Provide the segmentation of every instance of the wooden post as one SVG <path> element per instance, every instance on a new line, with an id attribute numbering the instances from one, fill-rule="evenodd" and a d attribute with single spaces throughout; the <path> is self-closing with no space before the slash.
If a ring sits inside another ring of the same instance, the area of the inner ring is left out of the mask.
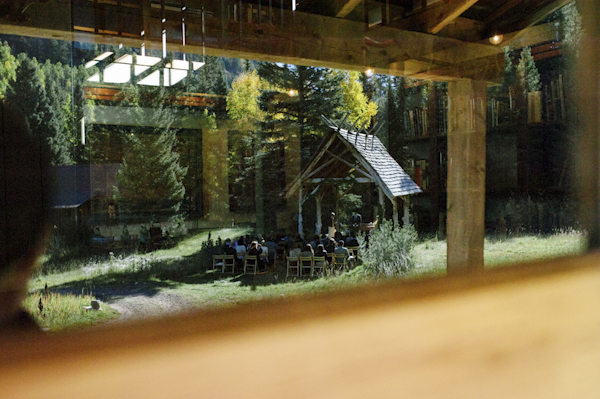
<path id="1" fill-rule="evenodd" d="M 448 117 L 448 163 L 447 238 L 447 273 L 461 273 L 482 270 L 484 265 L 483 252 L 484 229 L 485 177 L 486 151 L 486 82 L 466 80 L 448 83 L 449 104 Z"/>
<path id="2" fill-rule="evenodd" d="M 392 202 L 393 214 L 392 218 L 393 218 L 394 227 L 396 227 L 399 225 L 398 220 L 398 209 L 397 198 L 394 197 L 391 202 Z"/>
<path id="3" fill-rule="evenodd" d="M 316 226 L 315 234 L 320 235 L 322 230 L 322 200 L 324 192 L 323 190 L 315 196 L 316 204 Z"/>
<path id="4" fill-rule="evenodd" d="M 383 219 L 385 218 L 385 197 L 383 191 L 379 186 L 378 189 L 379 199 L 380 211 L 379 216 Z M 375 215 L 376 218 L 378 215 Z"/>
<path id="5" fill-rule="evenodd" d="M 298 210 L 298 233 L 302 238 L 303 236 L 303 226 L 302 213 L 303 199 L 302 186 L 301 184 L 298 190 L 299 191 Z"/>
<path id="6" fill-rule="evenodd" d="M 410 215 L 409 204 L 409 200 L 408 196 L 403 198 L 403 222 L 404 226 L 408 226 L 410 223 Z"/>
<path id="7" fill-rule="evenodd" d="M 581 53 L 577 62 L 577 93 L 572 93 L 579 110 L 582 110 L 580 142 L 576 159 L 578 163 L 578 180 L 580 204 L 580 219 L 584 228 L 587 232 L 588 250 L 600 249 L 600 172 L 598 168 L 600 160 L 600 111 L 597 105 L 600 98 L 598 90 L 598 67 L 600 60 L 600 31 L 597 27 L 600 14 L 600 3 L 592 0 L 586 0 L 581 3 L 584 8 L 583 19 L 583 24 L 586 34 L 582 36 L 581 47 Z M 567 119 L 574 118 L 569 112 Z"/>

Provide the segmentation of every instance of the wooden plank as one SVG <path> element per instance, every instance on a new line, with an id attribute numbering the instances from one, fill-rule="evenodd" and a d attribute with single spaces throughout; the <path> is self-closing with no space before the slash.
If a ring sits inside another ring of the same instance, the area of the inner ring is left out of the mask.
<path id="1" fill-rule="evenodd" d="M 462 273 L 483 270 L 484 208 L 485 201 L 486 129 L 486 83 L 482 81 L 460 81 L 449 83 L 448 88 L 449 105 L 448 110 L 448 140 L 447 215 L 447 250 L 448 256 L 447 267 L 448 273 Z"/>
<path id="2" fill-rule="evenodd" d="M 436 16 L 435 21 L 432 27 L 428 29 L 428 33 L 436 34 L 442 29 L 467 10 L 473 5 L 479 1 L 477 0 L 458 0 L 449 3 L 446 9 L 440 14 Z"/>
<path id="3" fill-rule="evenodd" d="M 25 335 L 14 339 L 4 338 L 0 344 L 0 384 L 6 398 L 128 398 L 132 396 L 152 398 L 187 398 L 199 392 L 205 397 L 285 398 L 362 398 L 369 396 L 380 398 L 412 397 L 477 398 L 546 398 L 595 397 L 600 389 L 600 345 L 596 337 L 600 334 L 600 275 L 598 255 L 567 260 L 541 262 L 537 265 L 493 272 L 473 278 L 451 278 L 409 283 L 378 284 L 353 290 L 295 299 L 283 299 L 212 312 L 207 311 L 168 319 L 66 334 L 39 339 Z"/>
<path id="4" fill-rule="evenodd" d="M 355 181 L 358 183 L 371 183 L 374 181 L 371 179 L 366 177 L 360 178 L 362 177 L 354 178 L 346 177 L 348 178 L 313 178 L 308 181 L 311 183 L 316 184 L 320 183 L 324 181 L 333 181 L 337 182 L 350 181 Z"/>
<path id="5" fill-rule="evenodd" d="M 522 0 L 507 0 L 503 5 L 498 8 L 483 21 L 486 25 L 497 20 L 498 19 L 518 5 L 523 4 Z"/>
<path id="6" fill-rule="evenodd" d="M 345 17 L 355 9 L 363 0 L 347 0 L 335 17 L 339 18 L 343 18 Z"/>
<path id="7" fill-rule="evenodd" d="M 392 25 L 401 29 L 413 30 L 435 34 L 451 23 L 472 6 L 479 0 L 449 0 L 451 1 L 437 3 L 418 12 L 406 18 L 399 20 Z"/>
<path id="8" fill-rule="evenodd" d="M 586 33 L 581 40 L 581 53 L 579 57 L 577 74 L 578 86 L 577 92 L 571 93 L 579 108 L 586 111 L 583 116 L 581 131 L 585 133 L 579 141 L 576 160 L 578 181 L 579 203 L 583 226 L 587 231 L 590 248 L 596 249 L 600 248 L 600 172 L 598 167 L 600 160 L 600 111 L 597 105 L 600 100 L 600 94 L 597 89 L 598 85 L 598 65 L 600 65 L 600 50 L 598 46 L 600 35 L 598 28 L 598 23 L 600 16 L 600 3 L 593 0 L 582 1 L 585 10 L 582 14 L 583 27 Z"/>

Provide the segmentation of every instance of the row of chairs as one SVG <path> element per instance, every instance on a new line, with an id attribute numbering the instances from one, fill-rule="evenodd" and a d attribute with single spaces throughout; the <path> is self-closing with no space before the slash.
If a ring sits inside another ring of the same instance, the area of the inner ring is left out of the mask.
<path id="1" fill-rule="evenodd" d="M 286 277 L 292 276 L 301 277 L 308 275 L 312 277 L 317 273 L 324 273 L 326 265 L 329 264 L 331 270 L 339 270 L 343 271 L 348 270 L 348 258 L 342 254 L 331 254 L 326 257 L 285 257 L 285 254 L 281 254 L 277 253 L 276 262 L 283 257 L 287 260 Z M 212 266 L 213 270 L 220 270 L 221 273 L 235 273 L 236 263 L 235 255 L 213 255 L 213 261 Z M 258 271 L 258 260 L 256 256 L 246 255 L 244 259 L 244 274 L 252 274 L 256 275 Z M 359 248 L 350 248 L 350 254 L 356 257 Z"/>
<path id="2" fill-rule="evenodd" d="M 332 254 L 332 257 L 287 257 L 286 274 L 286 278 L 292 276 L 296 277 L 313 276 L 317 273 L 324 273 L 328 264 L 331 271 L 332 270 L 340 270 L 347 271 L 349 266 L 348 259 L 344 254 Z M 305 272 L 309 270 L 309 274 Z"/>
<path id="3" fill-rule="evenodd" d="M 213 270 L 220 270 L 221 273 L 235 273 L 236 263 L 235 255 L 213 255 L 213 261 L 212 266 Z M 244 259 L 244 274 L 252 274 L 256 275 L 258 271 L 258 261 L 257 256 L 250 255 L 246 255 Z"/>

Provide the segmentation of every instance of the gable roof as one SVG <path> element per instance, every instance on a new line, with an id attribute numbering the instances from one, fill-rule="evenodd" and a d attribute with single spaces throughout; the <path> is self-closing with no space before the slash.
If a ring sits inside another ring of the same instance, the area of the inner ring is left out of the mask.
<path id="1" fill-rule="evenodd" d="M 359 182 L 375 182 L 390 200 L 394 198 L 421 193 L 421 189 L 392 157 L 378 137 L 336 126 L 334 123 L 323 117 L 323 119 L 332 130 L 308 165 L 285 190 L 286 197 L 292 195 L 302 184 L 311 183 L 317 183 L 326 179 L 336 179 L 355 180 Z"/>

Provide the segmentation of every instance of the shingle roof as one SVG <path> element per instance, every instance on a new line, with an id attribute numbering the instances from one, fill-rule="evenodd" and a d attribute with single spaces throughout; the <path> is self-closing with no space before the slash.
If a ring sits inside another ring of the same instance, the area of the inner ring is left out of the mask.
<path id="1" fill-rule="evenodd" d="M 311 181 L 313 177 L 326 178 L 350 178 L 354 170 L 379 185 L 385 195 L 390 199 L 419 193 L 423 191 L 390 155 L 385 147 L 376 136 L 340 128 L 323 116 L 323 120 L 333 129 L 323 142 L 308 165 L 285 190 L 286 195 L 290 195 L 298 189 L 301 185 Z"/>
<path id="2" fill-rule="evenodd" d="M 344 139 L 347 144 L 357 151 L 379 177 L 385 187 L 393 197 L 397 197 L 420 193 L 423 191 L 409 176 L 389 153 L 379 138 L 373 135 L 367 135 L 363 133 L 356 133 L 344 129 L 340 129 L 338 134 Z"/>

